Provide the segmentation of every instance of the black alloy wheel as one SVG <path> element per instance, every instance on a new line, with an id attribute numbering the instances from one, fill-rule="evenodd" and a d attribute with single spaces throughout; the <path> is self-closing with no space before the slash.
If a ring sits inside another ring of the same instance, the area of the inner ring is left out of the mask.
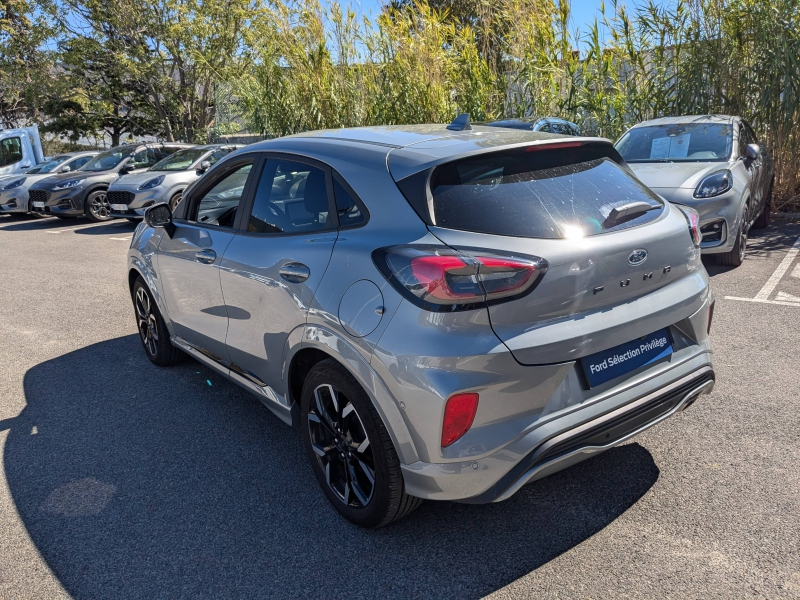
<path id="1" fill-rule="evenodd" d="M 329 501 L 342 516 L 361 527 L 377 528 L 403 517 L 422 503 L 421 499 L 406 494 L 400 461 L 388 431 L 369 396 L 345 367 L 332 358 L 321 361 L 312 367 L 304 382 L 301 399 L 301 432 L 311 465 L 318 482 Z"/>
<path id="2" fill-rule="evenodd" d="M 308 426 L 311 445 L 320 468 L 324 471 L 327 485 L 344 505 L 356 508 L 365 508 L 373 497 L 375 485 L 375 462 L 369 438 L 356 408 L 341 391 L 330 384 L 320 384 L 313 390 L 314 402 L 308 412 Z"/>
<path id="3" fill-rule="evenodd" d="M 169 366 L 178 362 L 185 356 L 182 351 L 171 344 L 167 327 L 149 290 L 140 276 L 134 284 L 132 295 L 135 312 L 136 322 L 142 344 L 150 361 L 159 366 Z"/>

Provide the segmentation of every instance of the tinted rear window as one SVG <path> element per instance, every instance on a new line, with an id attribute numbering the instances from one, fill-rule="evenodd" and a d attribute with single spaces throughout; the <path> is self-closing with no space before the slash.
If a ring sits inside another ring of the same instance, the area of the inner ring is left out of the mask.
<path id="1" fill-rule="evenodd" d="M 654 220 L 661 214 L 661 210 L 652 210 L 625 222 L 612 225 L 605 221 L 614 207 L 643 201 L 661 209 L 663 205 L 657 196 L 610 158 L 580 149 L 569 149 L 490 155 L 446 164 L 437 168 L 432 175 L 431 184 L 434 223 L 440 227 L 489 234 L 537 238 L 577 238 L 630 228 Z M 574 157 L 587 159 L 576 163 L 569 160 Z"/>

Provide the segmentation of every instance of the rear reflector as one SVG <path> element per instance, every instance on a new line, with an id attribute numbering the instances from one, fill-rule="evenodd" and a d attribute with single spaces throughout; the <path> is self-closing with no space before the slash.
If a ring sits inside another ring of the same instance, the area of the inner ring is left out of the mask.
<path id="1" fill-rule="evenodd" d="M 710 334 L 710 331 L 714 314 L 715 305 L 715 301 L 712 301 L 709 307 L 708 319 L 707 330 L 707 334 Z"/>
<path id="2" fill-rule="evenodd" d="M 458 393 L 450 397 L 446 403 L 443 422 L 441 444 L 443 448 L 449 446 L 462 437 L 470 428 L 474 420 L 478 405 L 479 397 L 478 393 Z"/>

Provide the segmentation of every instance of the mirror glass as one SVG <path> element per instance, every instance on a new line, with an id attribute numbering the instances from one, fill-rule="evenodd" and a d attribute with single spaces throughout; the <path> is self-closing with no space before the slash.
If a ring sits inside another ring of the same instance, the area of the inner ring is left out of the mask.
<path id="1" fill-rule="evenodd" d="M 172 214 L 169 207 L 166 203 L 162 203 L 153 206 L 148 209 L 145 214 L 145 219 L 148 225 L 152 227 L 164 227 L 172 222 Z"/>

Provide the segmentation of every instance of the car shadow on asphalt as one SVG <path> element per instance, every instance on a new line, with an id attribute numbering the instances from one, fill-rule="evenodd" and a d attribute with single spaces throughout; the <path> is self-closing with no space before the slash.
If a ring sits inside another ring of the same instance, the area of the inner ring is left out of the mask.
<path id="1" fill-rule="evenodd" d="M 79 235 L 102 235 L 120 233 L 132 233 L 136 228 L 139 223 L 133 223 L 123 219 L 117 219 L 106 223 L 98 223 L 96 227 L 75 230 L 75 233 Z"/>
<path id="2" fill-rule="evenodd" d="M 363 531 L 344 520 L 329 506 L 310 469 L 299 436 L 252 397 L 192 360 L 167 370 L 153 366 L 146 359 L 136 334 L 89 346 L 35 366 L 23 377 L 27 406 L 19 416 L 2 422 L 9 431 L 4 454 L 6 477 L 17 508 L 33 542 L 68 592 L 79 598 L 223 597 L 476 598 L 498 589 L 532 571 L 602 530 L 641 498 L 656 481 L 660 473 L 649 452 L 637 443 L 627 444 L 526 487 L 506 502 L 480 506 L 429 501 L 403 520 L 377 531 Z"/>

